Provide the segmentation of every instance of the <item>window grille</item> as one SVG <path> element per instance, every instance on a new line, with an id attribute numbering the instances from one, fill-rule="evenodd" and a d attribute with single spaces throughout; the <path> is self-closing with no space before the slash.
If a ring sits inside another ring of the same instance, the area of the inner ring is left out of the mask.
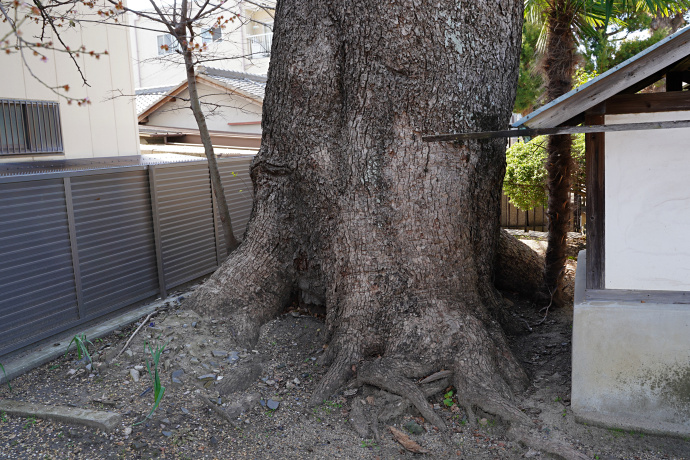
<path id="1" fill-rule="evenodd" d="M 0 99 L 0 155 L 11 154 L 58 153 L 63 153 L 62 132 L 58 102 L 15 100 Z"/>

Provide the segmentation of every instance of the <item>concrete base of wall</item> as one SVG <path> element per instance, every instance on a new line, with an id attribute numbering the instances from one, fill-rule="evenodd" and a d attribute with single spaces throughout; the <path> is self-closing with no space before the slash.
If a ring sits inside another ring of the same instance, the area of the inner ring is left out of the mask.
<path id="1" fill-rule="evenodd" d="M 686 305 L 615 301 L 584 301 L 586 256 L 585 251 L 580 251 L 576 278 L 573 335 L 573 355 L 571 404 L 578 421 L 602 426 L 654 433 L 685 436 L 690 435 L 690 306 Z"/>

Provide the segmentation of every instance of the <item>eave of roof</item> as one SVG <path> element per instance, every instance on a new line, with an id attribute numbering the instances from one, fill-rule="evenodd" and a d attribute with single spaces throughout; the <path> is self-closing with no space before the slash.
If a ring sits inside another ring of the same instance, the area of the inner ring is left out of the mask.
<path id="1" fill-rule="evenodd" d="M 654 74 L 690 55 L 690 26 L 682 29 L 604 73 L 536 110 L 512 124 L 513 127 L 548 128 L 555 127 L 628 88 Z"/>
<path id="2" fill-rule="evenodd" d="M 263 96 L 265 88 L 266 77 L 258 75 L 246 74 L 209 68 L 200 67 L 197 72 L 196 78 L 198 82 L 204 83 L 225 90 L 229 92 L 251 100 L 259 105 L 263 105 Z M 188 83 L 185 79 L 180 84 L 170 87 L 168 94 L 160 95 L 155 101 L 151 101 L 150 105 L 138 115 L 139 122 L 143 122 L 146 118 L 188 87 Z"/>

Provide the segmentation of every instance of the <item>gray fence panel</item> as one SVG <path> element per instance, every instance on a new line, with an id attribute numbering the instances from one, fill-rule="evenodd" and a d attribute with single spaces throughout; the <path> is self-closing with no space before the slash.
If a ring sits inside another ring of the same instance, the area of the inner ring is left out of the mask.
<path id="1" fill-rule="evenodd" d="M 54 329 L 63 327 L 78 319 L 77 301 L 69 238 L 66 202 L 63 179 L 52 179 L 39 181 L 8 183 L 0 183 L 0 286 L 0 354 L 32 342 Z"/>
<path id="2" fill-rule="evenodd" d="M 155 166 L 155 186 L 161 242 L 162 262 L 165 274 L 165 285 L 168 289 L 212 272 L 217 267 L 215 233 L 213 225 L 212 203 L 210 179 L 206 162 Z"/>
<path id="3" fill-rule="evenodd" d="M 85 317 L 94 317 L 133 303 L 158 293 L 158 281 L 147 171 L 126 171 L 103 175 L 83 176 L 71 178 L 79 262 Z"/>
<path id="4" fill-rule="evenodd" d="M 230 158 L 224 158 L 219 160 L 219 169 L 231 217 L 235 237 L 239 240 L 243 238 L 252 209 L 253 199 L 253 187 L 249 172 L 249 168 L 254 155 L 243 155 Z M 217 214 L 216 223 L 219 234 L 219 242 L 222 255 L 226 255 L 226 247 L 224 237 L 224 233 L 219 216 Z"/>

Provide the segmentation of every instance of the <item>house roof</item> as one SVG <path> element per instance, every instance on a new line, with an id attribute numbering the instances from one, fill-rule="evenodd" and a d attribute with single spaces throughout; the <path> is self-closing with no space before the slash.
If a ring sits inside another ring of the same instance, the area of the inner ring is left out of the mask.
<path id="1" fill-rule="evenodd" d="M 199 74 L 209 77 L 233 90 L 244 94 L 250 97 L 258 99 L 262 103 L 265 94 L 266 82 L 266 77 L 260 75 L 230 71 L 202 66 L 199 70 Z"/>
<path id="2" fill-rule="evenodd" d="M 556 127 L 613 96 L 622 92 L 636 92 L 658 80 L 669 71 L 690 70 L 690 27 L 689 25 L 615 67 L 538 109 L 512 124 L 516 128 L 551 128 Z"/>
<path id="3" fill-rule="evenodd" d="M 137 115 L 139 115 L 155 104 L 163 99 L 175 86 L 163 86 L 159 87 L 154 87 L 135 89 L 135 96 L 136 109 Z"/>
<path id="4" fill-rule="evenodd" d="M 262 106 L 264 97 L 267 77 L 260 75 L 230 71 L 206 67 L 198 67 L 196 74 L 197 82 L 204 83 L 247 98 Z M 171 99 L 185 90 L 188 84 L 186 79 L 177 85 L 165 87 L 136 89 L 136 104 L 139 123 Z"/>

